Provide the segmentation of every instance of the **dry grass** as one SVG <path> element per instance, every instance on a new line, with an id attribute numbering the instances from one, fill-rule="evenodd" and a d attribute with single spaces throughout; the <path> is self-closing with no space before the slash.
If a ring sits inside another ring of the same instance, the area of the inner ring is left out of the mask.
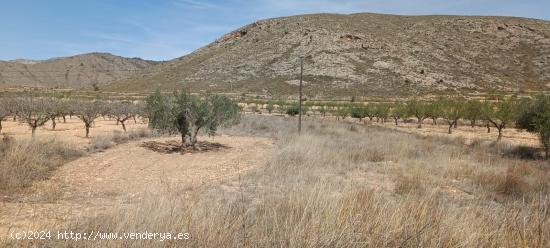
<path id="1" fill-rule="evenodd" d="M 137 140 L 143 138 L 158 136 L 159 135 L 146 128 L 140 128 L 138 129 L 132 129 L 127 132 L 123 132 L 118 130 L 114 130 L 112 134 L 101 134 L 96 136 L 91 140 L 89 145 L 87 149 L 90 152 L 100 152 L 110 148 L 118 144 L 122 144 L 133 140 Z"/>
<path id="2" fill-rule="evenodd" d="M 0 194 L 12 194 L 28 187 L 35 181 L 44 180 L 48 178 L 51 172 L 68 161 L 74 159 L 83 155 L 83 152 L 71 146 L 55 140 L 16 140 L 4 135 L 0 142 Z"/>
<path id="3" fill-rule="evenodd" d="M 282 118 L 245 117 L 239 125 L 223 132 L 254 135 L 259 133 L 277 138 L 279 147 L 266 166 L 219 185 L 201 187 L 191 190 L 168 186 L 166 192 L 152 192 L 146 196 L 137 208 L 127 209 L 123 207 L 96 218 L 83 220 L 63 229 L 86 232 L 93 230 L 108 232 L 189 232 L 192 239 L 183 241 L 69 241 L 46 244 L 57 247 L 170 247 L 179 246 L 202 247 L 242 247 L 246 246 L 271 247 L 550 247 L 549 194 L 549 181 L 548 165 L 541 161 L 516 159 L 498 154 L 503 149 L 480 142 L 467 146 L 459 139 L 422 137 L 374 127 L 352 126 L 330 122 L 305 121 L 306 130 L 300 137 L 294 132 L 295 123 Z"/>

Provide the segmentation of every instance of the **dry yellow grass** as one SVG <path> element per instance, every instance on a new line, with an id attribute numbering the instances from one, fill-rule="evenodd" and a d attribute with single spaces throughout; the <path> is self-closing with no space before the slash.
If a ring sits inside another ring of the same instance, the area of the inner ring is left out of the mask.
<path id="1" fill-rule="evenodd" d="M 10 195 L 31 185 L 34 181 L 47 179 L 52 171 L 66 162 L 83 155 L 83 152 L 54 139 L 42 139 L 22 141 L 11 138 L 3 135 L 0 139 L 0 195 Z"/>
<path id="2" fill-rule="evenodd" d="M 262 247 L 548 247 L 550 243 L 549 199 L 550 177 L 547 163 L 535 160 L 522 160 L 510 155 L 511 148 L 478 141 L 466 146 L 462 140 L 449 137 L 426 137 L 382 128 L 321 121 L 305 121 L 305 133 L 297 137 L 293 118 L 254 117 L 245 117 L 239 126 L 224 131 L 232 134 L 269 136 L 277 140 L 278 148 L 266 165 L 218 185 L 199 187 L 190 191 L 170 184 L 161 192 L 148 192 L 136 208 L 126 209 L 123 205 L 98 217 L 78 221 L 63 229 L 85 232 L 95 231 L 110 232 L 188 232 L 191 236 L 190 240 L 143 241 L 130 240 L 102 241 L 56 241 L 32 243 L 37 246 L 66 247 L 82 246 L 87 247 L 243 247 L 249 246 Z M 29 242 L 8 241 L 7 245 L 27 246 Z"/>

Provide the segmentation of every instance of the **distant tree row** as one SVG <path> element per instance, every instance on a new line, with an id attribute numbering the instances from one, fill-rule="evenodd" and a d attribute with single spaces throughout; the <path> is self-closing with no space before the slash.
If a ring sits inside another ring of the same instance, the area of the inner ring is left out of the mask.
<path id="1" fill-rule="evenodd" d="M 39 97 L 27 96 L 18 98 L 0 98 L 0 134 L 2 130 L 2 121 L 6 120 L 8 117 L 25 124 L 31 129 L 32 136 L 34 136 L 37 128 L 44 126 L 47 122 L 51 122 L 54 131 L 57 124 L 56 120 L 61 119 L 66 123 L 66 117 L 76 116 L 83 122 L 85 130 L 86 137 L 89 137 L 90 129 L 97 118 L 101 116 L 105 117 L 114 118 L 122 127 L 125 132 L 127 120 L 134 119 L 139 115 L 143 116 L 143 106 L 129 102 L 107 102 L 98 100 L 92 101 L 68 99 L 62 99 L 51 97 Z"/>

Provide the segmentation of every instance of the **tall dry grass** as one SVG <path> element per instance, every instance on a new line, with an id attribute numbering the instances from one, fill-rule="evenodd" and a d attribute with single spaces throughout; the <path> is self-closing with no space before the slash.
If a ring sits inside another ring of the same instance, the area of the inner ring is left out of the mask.
<path id="1" fill-rule="evenodd" d="M 374 127 L 357 126 L 327 122 L 305 121 L 305 131 L 300 137 L 294 132 L 295 122 L 290 119 L 274 119 L 256 116 L 243 119 L 240 125 L 224 131 L 231 134 L 273 136 L 278 140 L 276 150 L 266 166 L 216 186 L 200 187 L 190 191 L 169 186 L 165 192 L 150 192 L 137 207 L 119 209 L 105 215 L 75 223 L 65 228 L 76 231 L 133 232 L 189 232 L 192 238 L 184 241 L 58 241 L 37 244 L 59 247 L 178 247 L 434 247 L 550 247 L 550 240 L 548 165 L 536 160 L 523 160 L 501 155 L 504 148 L 480 141 L 467 147 L 460 139 L 421 137 Z"/>
<path id="2" fill-rule="evenodd" d="M 28 187 L 35 181 L 47 179 L 53 170 L 67 162 L 83 155 L 83 152 L 67 144 L 54 140 L 16 140 L 7 136 L 3 136 L 0 140 L 0 195 L 8 195 L 22 190 Z"/>

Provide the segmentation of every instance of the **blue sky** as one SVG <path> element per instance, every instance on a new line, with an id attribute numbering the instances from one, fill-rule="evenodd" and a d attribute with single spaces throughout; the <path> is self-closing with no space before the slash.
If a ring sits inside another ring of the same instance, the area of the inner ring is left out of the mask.
<path id="1" fill-rule="evenodd" d="M 141 1 L 137 0 L 21 0 L 13 1 L 5 0 L 0 3 L 0 60 L 9 60 L 18 58 L 43 59 L 97 51 L 106 52 L 128 57 L 139 57 L 156 60 L 166 60 L 179 57 L 211 42 L 220 36 L 248 23 L 261 19 L 307 13 L 340 13 L 369 12 L 414 15 L 435 14 L 476 15 L 499 15 L 529 17 L 550 20 L 550 0 L 371 0 L 228 0 L 224 1 L 174 0 Z"/>

